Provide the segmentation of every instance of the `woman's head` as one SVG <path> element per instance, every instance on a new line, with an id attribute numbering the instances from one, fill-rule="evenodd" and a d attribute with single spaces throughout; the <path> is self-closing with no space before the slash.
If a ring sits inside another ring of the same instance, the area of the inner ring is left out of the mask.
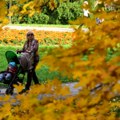
<path id="1" fill-rule="evenodd" d="M 32 31 L 28 31 L 26 35 L 27 39 L 30 40 L 34 39 L 34 33 Z"/>

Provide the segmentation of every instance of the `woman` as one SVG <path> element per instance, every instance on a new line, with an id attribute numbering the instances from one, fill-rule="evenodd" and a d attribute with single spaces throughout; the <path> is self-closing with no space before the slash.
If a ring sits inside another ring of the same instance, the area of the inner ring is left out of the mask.
<path id="1" fill-rule="evenodd" d="M 27 32 L 26 37 L 27 39 L 24 45 L 22 50 L 17 50 L 17 53 L 21 53 L 25 54 L 23 53 L 28 53 L 29 57 L 26 58 L 30 59 L 27 61 L 29 61 L 28 63 L 27 82 L 25 86 L 25 90 L 24 88 L 20 93 L 26 92 L 26 91 L 30 89 L 31 84 L 32 80 L 32 78 L 35 84 L 39 84 L 39 82 L 36 74 L 35 71 L 36 66 L 39 61 L 38 49 L 39 45 L 38 41 L 34 38 L 34 33 L 32 31 L 28 31 L 30 32 Z"/>

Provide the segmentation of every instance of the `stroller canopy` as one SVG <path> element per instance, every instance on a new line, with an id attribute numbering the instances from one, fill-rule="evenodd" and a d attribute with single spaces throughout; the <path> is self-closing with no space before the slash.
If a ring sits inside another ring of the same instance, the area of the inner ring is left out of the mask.
<path id="1" fill-rule="evenodd" d="M 16 53 L 12 51 L 6 51 L 5 55 L 8 62 L 9 64 L 9 62 L 13 62 L 13 61 L 17 64 L 19 64 L 19 61 Z"/>
<path id="2" fill-rule="evenodd" d="M 20 65 L 22 67 L 23 71 L 25 71 L 29 70 L 33 68 L 32 62 L 32 58 L 30 54 L 26 53 L 22 53 L 19 55 L 18 56 L 15 52 L 11 51 L 7 51 L 5 54 L 6 58 L 9 64 L 11 62 L 15 62 L 15 63 Z"/>

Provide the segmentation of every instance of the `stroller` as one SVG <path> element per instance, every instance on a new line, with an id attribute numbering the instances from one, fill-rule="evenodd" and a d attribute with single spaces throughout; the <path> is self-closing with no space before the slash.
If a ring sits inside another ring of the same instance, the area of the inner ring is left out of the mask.
<path id="1" fill-rule="evenodd" d="M 21 54 L 18 56 L 15 52 L 11 51 L 6 51 L 5 55 L 8 63 L 13 62 L 16 64 L 17 68 L 16 72 L 15 73 L 11 78 L 12 79 L 6 80 L 4 77 L 2 81 L 3 83 L 8 85 L 7 89 L 6 90 L 6 94 L 11 94 L 12 96 L 14 89 L 14 85 L 13 87 L 14 84 L 19 85 L 19 83 L 22 84 L 24 79 L 25 73 L 27 70 L 28 62 L 26 56 L 27 55 L 23 55 Z M 7 71 L 1 71 L 0 74 L 4 73 L 5 72 Z"/>

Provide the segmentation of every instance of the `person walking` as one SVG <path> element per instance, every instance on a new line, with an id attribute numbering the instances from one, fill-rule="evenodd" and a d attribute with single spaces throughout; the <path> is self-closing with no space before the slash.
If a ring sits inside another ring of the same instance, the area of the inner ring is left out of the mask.
<path id="1" fill-rule="evenodd" d="M 29 90 L 31 85 L 32 80 L 33 80 L 35 84 L 39 84 L 39 81 L 35 71 L 35 69 L 39 61 L 39 57 L 38 50 L 39 45 L 38 40 L 35 39 L 34 34 L 32 31 L 28 31 L 26 35 L 27 40 L 26 41 L 22 49 L 23 50 L 17 50 L 17 53 L 27 53 L 29 57 L 26 57 L 29 59 L 28 62 L 27 78 L 27 82 L 24 89 L 20 92 L 20 94 L 25 92 Z"/>
<path id="2" fill-rule="evenodd" d="M 90 13 L 87 7 L 88 7 L 88 1 L 84 1 L 83 6 L 83 15 L 88 18 L 90 17 Z"/>

